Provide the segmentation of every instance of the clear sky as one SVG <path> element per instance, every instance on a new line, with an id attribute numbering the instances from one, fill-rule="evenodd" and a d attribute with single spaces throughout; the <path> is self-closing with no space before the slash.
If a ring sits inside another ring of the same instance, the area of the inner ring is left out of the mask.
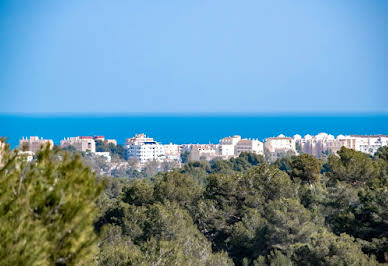
<path id="1" fill-rule="evenodd" d="M 43 112 L 118 112 L 122 113 L 141 112 L 297 112 L 388 112 L 388 1 L 382 0 L 290 0 L 246 1 L 210 0 L 183 1 L 77 0 L 0 0 L 0 112 L 38 113 Z"/>

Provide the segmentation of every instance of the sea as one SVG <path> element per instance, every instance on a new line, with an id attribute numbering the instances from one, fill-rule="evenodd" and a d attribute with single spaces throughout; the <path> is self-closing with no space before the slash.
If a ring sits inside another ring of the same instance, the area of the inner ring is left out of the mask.
<path id="1" fill-rule="evenodd" d="M 101 136 L 116 139 L 118 143 L 124 144 L 126 139 L 140 133 L 144 133 L 162 144 L 174 143 L 178 144 L 195 143 L 216 143 L 225 136 L 239 135 L 245 138 L 256 138 L 260 140 L 282 134 L 289 136 L 299 134 L 303 136 L 306 134 L 315 135 L 321 132 L 325 132 L 336 136 L 340 134 L 358 134 L 362 135 L 379 134 L 388 134 L 388 114 L 311 114 L 305 113 L 301 114 L 138 114 L 134 115 L 120 114 L 33 114 L 0 114 L 0 136 L 6 137 L 12 148 L 16 147 L 21 137 L 37 136 L 53 140 L 58 145 L 62 138 L 74 136 Z"/>

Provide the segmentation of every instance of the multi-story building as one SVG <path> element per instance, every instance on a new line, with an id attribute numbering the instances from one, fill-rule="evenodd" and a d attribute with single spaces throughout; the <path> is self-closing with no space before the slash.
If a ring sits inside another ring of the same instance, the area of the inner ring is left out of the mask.
<path id="1" fill-rule="evenodd" d="M 341 147 L 345 147 L 347 148 L 356 150 L 356 138 L 351 136 L 338 135 L 336 139 L 339 145 L 337 146 Z"/>
<path id="2" fill-rule="evenodd" d="M 236 135 L 231 137 L 226 137 L 222 139 L 220 139 L 218 147 L 218 154 L 221 158 L 226 159 L 233 157 L 239 156 L 241 152 L 249 152 L 259 154 L 263 154 L 263 143 L 260 141 L 256 139 L 242 139 L 240 135 Z"/>
<path id="3" fill-rule="evenodd" d="M 66 139 L 60 141 L 60 144 L 62 148 L 70 146 L 73 146 L 77 151 L 86 152 L 92 152 L 92 153 L 96 152 L 96 147 L 95 140 L 90 136 L 79 136 L 77 137 L 72 137 L 64 138 Z"/>
<path id="4" fill-rule="evenodd" d="M 290 137 L 286 137 L 282 134 L 277 137 L 273 137 L 267 138 L 264 144 L 265 149 L 269 152 L 269 154 L 271 157 L 271 159 L 274 159 L 283 154 L 288 153 L 297 153 L 296 150 L 295 140 Z"/>
<path id="5" fill-rule="evenodd" d="M 46 139 L 40 138 L 36 136 L 32 136 L 28 139 L 23 137 L 20 141 L 19 139 L 19 149 L 22 151 L 32 151 L 30 152 L 35 153 L 38 151 L 43 147 L 47 145 L 49 145 L 50 149 L 54 148 L 53 147 L 53 141 L 50 139 Z"/>
<path id="6" fill-rule="evenodd" d="M 346 136 L 341 135 L 337 136 L 337 138 L 338 143 L 339 142 L 338 146 L 343 147 L 341 146 L 359 151 L 372 155 L 381 147 L 388 145 L 388 136 L 386 135 L 348 135 Z"/>
<path id="7" fill-rule="evenodd" d="M 388 135 L 353 135 L 351 136 L 356 138 L 356 150 L 372 155 L 380 148 L 388 145 Z"/>
<path id="8" fill-rule="evenodd" d="M 164 150 L 165 154 L 167 160 L 180 161 L 180 156 L 181 150 L 180 145 L 170 143 L 170 144 L 163 145 Z"/>
<path id="9" fill-rule="evenodd" d="M 263 143 L 260 141 L 256 139 L 242 139 L 238 141 L 235 147 L 235 153 L 237 156 L 241 154 L 239 153 L 245 152 L 249 152 L 259 154 L 264 154 L 264 150 Z"/>
<path id="10" fill-rule="evenodd" d="M 145 162 L 154 160 L 161 161 L 165 159 L 165 154 L 164 147 L 153 139 L 148 137 L 144 134 L 138 134 L 131 138 L 127 139 L 125 145 L 127 158 L 137 158 L 141 163 L 145 163 Z"/>
<path id="11" fill-rule="evenodd" d="M 388 136 L 384 135 L 339 135 L 335 138 L 333 135 L 329 135 L 325 133 L 319 133 L 317 136 L 305 135 L 304 138 L 299 138 L 298 135 L 294 136 L 294 140 L 299 148 L 299 152 L 306 153 L 319 157 L 326 153 L 335 153 L 339 151 L 343 147 L 347 148 L 352 149 L 373 155 L 379 148 L 383 146 L 388 145 Z"/>
<path id="12" fill-rule="evenodd" d="M 298 148 L 297 151 L 301 153 L 305 153 L 313 155 L 319 158 L 321 156 L 329 151 L 332 152 L 336 152 L 338 148 L 338 142 L 336 142 L 335 137 L 331 135 L 324 133 L 319 133 L 318 135 L 314 136 L 312 136 L 308 134 L 303 137 L 305 138 L 301 138 L 299 135 L 295 135 L 293 138 Z"/>
<path id="13" fill-rule="evenodd" d="M 235 157 L 236 153 L 236 147 L 237 143 L 241 140 L 241 136 L 236 135 L 231 137 L 226 137 L 224 138 L 219 140 L 218 150 L 218 154 L 224 159 L 229 159 L 227 158 Z"/>

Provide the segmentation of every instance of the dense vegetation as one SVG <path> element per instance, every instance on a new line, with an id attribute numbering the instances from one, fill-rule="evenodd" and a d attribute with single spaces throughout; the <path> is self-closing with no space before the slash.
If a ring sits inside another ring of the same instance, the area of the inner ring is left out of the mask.
<path id="1" fill-rule="evenodd" d="M 210 162 L 188 162 L 182 169 L 160 174 L 151 180 L 136 180 L 122 185 L 121 192 L 112 193 L 108 187 L 99 206 L 103 213 L 95 224 L 97 231 L 106 235 L 101 244 L 99 259 L 101 265 L 136 264 L 140 261 L 151 265 L 158 264 L 196 265 L 200 264 L 221 265 L 235 264 L 240 265 L 370 265 L 388 262 L 388 148 L 383 148 L 372 158 L 362 153 L 343 148 L 336 156 L 331 154 L 325 162 L 306 154 L 284 158 L 272 164 L 266 163 L 262 157 L 251 154 L 241 154 L 238 158 L 227 161 L 217 160 Z M 118 179 L 112 181 L 117 191 Z"/>
<path id="2" fill-rule="evenodd" d="M 150 179 L 137 179 L 133 180 L 108 177 L 100 178 L 93 176 L 77 159 L 46 151 L 40 154 L 36 162 L 26 166 L 20 166 L 17 160 L 6 164 L 0 172 L 0 229 L 2 250 L 0 256 L 0 264 L 30 264 L 35 261 L 51 264 L 90 264 L 92 256 L 94 263 L 101 265 L 315 265 L 375 265 L 388 262 L 388 147 L 379 150 L 372 158 L 365 154 L 344 148 L 337 155 L 331 155 L 323 161 L 306 154 L 282 158 L 272 164 L 268 163 L 260 156 L 244 153 L 237 158 L 226 161 L 222 160 L 189 162 L 182 168 L 159 174 Z M 104 179 L 105 188 L 96 201 L 96 194 L 99 190 L 99 179 Z M 98 251 L 92 243 L 95 239 L 99 245 Z M 65 230 L 66 225 L 74 227 L 70 232 Z M 23 193 L 17 192 L 20 187 L 24 188 Z M 91 228 L 93 219 L 94 233 Z"/>
<path id="3" fill-rule="evenodd" d="M 93 222 L 98 213 L 96 202 L 102 190 L 103 186 L 82 162 L 79 156 L 71 157 L 58 151 L 51 152 L 48 148 L 37 154 L 36 161 L 29 163 L 15 152 L 10 152 L 7 147 L 0 162 L 0 265 L 91 265 L 95 260 L 95 255 L 98 250 L 97 241 L 97 236 L 94 231 Z"/>

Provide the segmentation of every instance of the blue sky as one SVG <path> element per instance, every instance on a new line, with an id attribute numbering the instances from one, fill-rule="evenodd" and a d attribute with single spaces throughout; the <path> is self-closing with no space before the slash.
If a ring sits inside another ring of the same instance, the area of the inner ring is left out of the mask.
<path id="1" fill-rule="evenodd" d="M 0 0 L 0 112 L 40 113 L 77 112 L 98 113 L 179 112 L 388 112 L 388 1 L 329 0 L 259 1 L 200 0 L 196 1 L 62 0 L 55 1 L 27 0 Z"/>

